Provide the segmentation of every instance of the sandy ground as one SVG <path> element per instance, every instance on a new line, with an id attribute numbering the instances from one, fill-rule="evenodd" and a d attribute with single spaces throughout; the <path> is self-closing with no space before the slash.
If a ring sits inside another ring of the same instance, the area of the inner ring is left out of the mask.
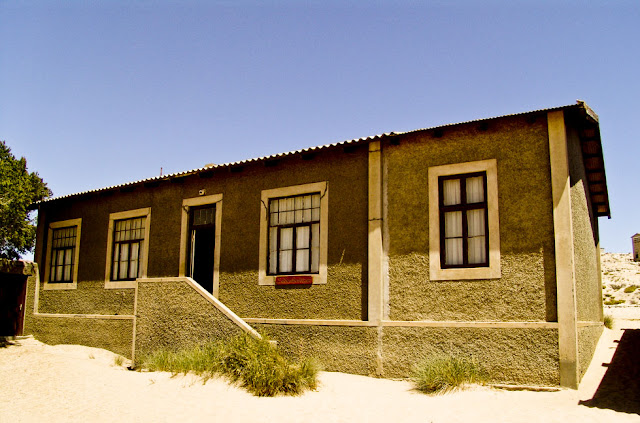
<path id="1" fill-rule="evenodd" d="M 116 355 L 105 350 L 73 345 L 48 346 L 30 338 L 17 340 L 0 351 L 0 422 L 201 422 L 205 421 L 244 422 L 431 422 L 640 422 L 640 402 L 626 381 L 609 380 L 609 391 L 614 386 L 614 393 L 603 391 L 603 382 L 611 370 L 610 364 L 622 337 L 634 328 L 640 328 L 640 320 L 630 321 L 617 321 L 618 329 L 606 330 L 591 366 L 578 391 L 564 390 L 553 392 L 509 391 L 477 386 L 465 390 L 438 396 L 427 396 L 413 390 L 410 383 L 337 373 L 324 372 L 320 374 L 321 385 L 318 390 L 298 397 L 258 398 L 221 380 L 211 380 L 204 384 L 194 376 L 176 376 L 161 372 L 134 372 L 115 364 Z M 636 362 L 640 356 L 633 354 Z"/>

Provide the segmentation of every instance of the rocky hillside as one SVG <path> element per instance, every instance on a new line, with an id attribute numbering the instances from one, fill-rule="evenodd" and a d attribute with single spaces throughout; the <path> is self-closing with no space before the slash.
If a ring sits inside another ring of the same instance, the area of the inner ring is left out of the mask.
<path id="1" fill-rule="evenodd" d="M 601 252 L 601 264 L 603 288 L 603 299 L 605 305 L 640 305 L 640 262 L 634 262 L 631 254 Z"/>

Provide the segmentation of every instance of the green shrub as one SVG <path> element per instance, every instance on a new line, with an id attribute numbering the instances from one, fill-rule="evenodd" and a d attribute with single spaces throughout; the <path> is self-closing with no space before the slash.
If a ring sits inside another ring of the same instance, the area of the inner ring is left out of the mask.
<path id="1" fill-rule="evenodd" d="M 604 326 L 609 329 L 612 329 L 613 327 L 614 322 L 614 318 L 610 315 L 604 315 L 603 320 Z"/>
<path id="2" fill-rule="evenodd" d="M 625 293 L 631 293 L 635 291 L 638 287 L 636 285 L 633 285 L 626 287 L 624 290 Z"/>
<path id="3" fill-rule="evenodd" d="M 206 380 L 217 375 L 223 376 L 238 384 L 257 396 L 272 396 L 280 394 L 297 395 L 308 389 L 315 389 L 317 385 L 317 375 L 319 368 L 314 360 L 304 359 L 297 363 L 293 363 L 281 354 L 275 346 L 271 344 L 267 338 L 257 340 L 246 334 L 224 342 L 214 342 L 174 352 L 159 350 L 142 359 L 142 366 L 150 370 L 167 371 L 175 374 L 192 372 Z"/>
<path id="4" fill-rule="evenodd" d="M 435 394 L 444 393 L 462 386 L 469 383 L 484 383 L 486 380 L 486 374 L 480 365 L 473 360 L 466 359 L 461 357 L 441 355 L 434 355 L 425 358 L 413 367 L 413 371 L 412 380 L 418 390 L 428 394 Z"/>
<path id="5" fill-rule="evenodd" d="M 624 303 L 625 301 L 624 299 L 618 300 L 612 298 L 604 301 L 604 305 L 615 305 Z"/>

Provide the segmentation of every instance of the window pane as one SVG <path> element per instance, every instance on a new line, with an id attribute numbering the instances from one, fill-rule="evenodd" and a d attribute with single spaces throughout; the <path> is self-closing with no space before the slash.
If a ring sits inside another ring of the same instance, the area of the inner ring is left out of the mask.
<path id="1" fill-rule="evenodd" d="M 136 278 L 138 275 L 138 259 L 140 243 L 135 243 L 131 245 L 130 255 L 129 278 Z"/>
<path id="2" fill-rule="evenodd" d="M 293 247 L 293 228 L 282 228 L 280 232 L 280 250 L 291 250 Z"/>
<path id="3" fill-rule="evenodd" d="M 298 249 L 296 252 L 296 272 L 309 272 L 309 249 Z"/>
<path id="4" fill-rule="evenodd" d="M 452 205 L 460 204 L 461 200 L 460 179 L 448 179 L 443 181 L 443 203 L 445 206 Z"/>
<path id="5" fill-rule="evenodd" d="M 469 238 L 468 243 L 468 262 L 471 264 L 486 263 L 486 243 L 485 236 L 478 236 Z"/>
<path id="6" fill-rule="evenodd" d="M 71 272 L 72 266 L 70 265 L 65 265 L 64 268 L 64 273 L 63 280 L 66 281 L 71 281 Z"/>
<path id="7" fill-rule="evenodd" d="M 311 264 L 310 271 L 315 273 L 319 271 L 319 257 L 320 247 L 319 249 L 320 243 L 320 230 L 319 232 L 320 225 L 316 223 L 312 225 L 312 233 L 311 246 L 312 244 L 311 253 Z"/>
<path id="8" fill-rule="evenodd" d="M 281 250 L 279 256 L 279 268 L 280 266 L 279 272 L 291 272 L 292 270 L 292 250 Z"/>
<path id="9" fill-rule="evenodd" d="M 466 189 L 467 203 L 475 203 L 484 201 L 484 180 L 483 176 L 477 176 L 477 177 L 466 178 Z"/>
<path id="10" fill-rule="evenodd" d="M 119 272 L 118 279 L 126 279 L 128 276 L 128 270 L 129 248 L 129 244 L 121 244 L 120 247 L 120 267 Z"/>
<path id="11" fill-rule="evenodd" d="M 302 226 L 296 228 L 296 249 L 307 248 L 310 246 L 310 226 Z"/>
<path id="12" fill-rule="evenodd" d="M 462 239 L 460 238 L 455 238 L 451 239 L 445 239 L 445 264 L 452 265 L 463 264 Z"/>
<path id="13" fill-rule="evenodd" d="M 112 267 L 112 280 L 117 280 L 118 271 L 119 255 L 120 245 L 116 244 L 114 248 L 114 253 Z"/>
<path id="14" fill-rule="evenodd" d="M 467 213 L 468 237 L 480 236 L 485 236 L 485 209 L 484 209 L 469 210 Z"/>
<path id="15" fill-rule="evenodd" d="M 457 211 L 455 212 L 448 212 L 444 214 L 445 220 L 445 238 L 462 237 L 462 211 Z"/>

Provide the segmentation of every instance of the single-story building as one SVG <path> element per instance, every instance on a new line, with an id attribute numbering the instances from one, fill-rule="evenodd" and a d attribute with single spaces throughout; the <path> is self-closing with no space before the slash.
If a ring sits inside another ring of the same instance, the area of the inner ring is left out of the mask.
<path id="1" fill-rule="evenodd" d="M 48 343 L 74 343 L 105 348 L 132 358 L 161 347 L 175 348 L 243 332 L 264 332 L 289 354 L 316 356 L 327 370 L 388 377 L 407 377 L 413 364 L 426 354 L 441 353 L 469 356 L 484 365 L 494 382 L 577 387 L 603 329 L 598 227 L 598 216 L 610 216 L 598 117 L 583 101 L 572 105 L 405 132 L 378 135 L 254 159 L 196 169 L 40 201 L 32 206 L 39 211 L 35 257 L 41 275 L 28 289 L 25 331 Z"/>

